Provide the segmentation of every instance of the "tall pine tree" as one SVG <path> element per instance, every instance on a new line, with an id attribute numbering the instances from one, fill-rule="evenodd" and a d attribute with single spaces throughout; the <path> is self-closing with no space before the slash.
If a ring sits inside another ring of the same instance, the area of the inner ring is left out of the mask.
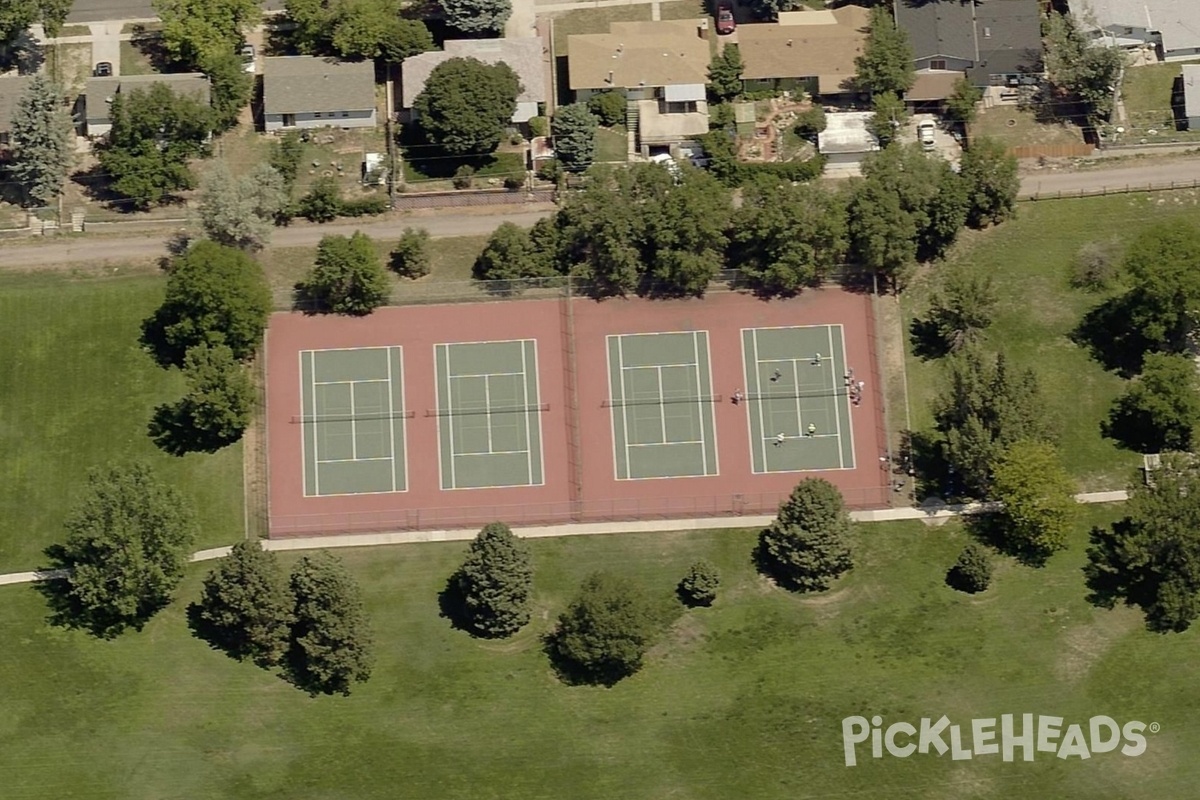
<path id="1" fill-rule="evenodd" d="M 73 160 L 74 140 L 71 118 L 58 88 L 44 73 L 33 77 L 28 87 L 18 100 L 12 116 L 11 131 L 12 152 L 9 173 L 21 187 L 30 201 L 42 204 L 49 203 L 60 195 Z"/>
<path id="2" fill-rule="evenodd" d="M 341 561 L 324 550 L 301 558 L 291 573 L 290 587 L 294 600 L 290 644 L 284 663 L 284 675 L 291 683 L 310 694 L 349 694 L 353 684 L 369 679 L 374 662 L 373 643 L 358 586 Z"/>
<path id="3" fill-rule="evenodd" d="M 248 660 L 266 668 L 277 664 L 287 650 L 293 603 L 286 578 L 274 554 L 263 550 L 257 539 L 236 543 L 228 556 L 220 561 L 204 580 L 201 599 L 188 608 L 189 623 L 198 636 L 238 660 Z"/>
<path id="4" fill-rule="evenodd" d="M 461 623 L 476 636 L 500 638 L 512 635 L 529 622 L 533 572 L 530 554 L 526 546 L 501 522 L 487 524 L 469 546 L 467 558 L 451 580 L 461 604 Z"/>

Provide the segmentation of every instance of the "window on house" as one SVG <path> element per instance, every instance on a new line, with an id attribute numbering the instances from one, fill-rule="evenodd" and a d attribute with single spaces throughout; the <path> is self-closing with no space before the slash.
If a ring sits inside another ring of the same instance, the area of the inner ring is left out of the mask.
<path id="1" fill-rule="evenodd" d="M 347 111 L 341 111 L 339 115 L 343 118 L 349 117 L 349 112 Z"/>
<path id="2" fill-rule="evenodd" d="M 930 61 L 930 70 L 947 70 L 946 62 L 944 59 L 935 59 Z"/>
<path id="3" fill-rule="evenodd" d="M 985 38 L 991 38 L 991 31 L 990 27 L 984 27 L 983 32 L 984 39 Z"/>
<path id="4" fill-rule="evenodd" d="M 313 117 L 318 119 L 322 117 L 322 112 L 313 112 Z"/>

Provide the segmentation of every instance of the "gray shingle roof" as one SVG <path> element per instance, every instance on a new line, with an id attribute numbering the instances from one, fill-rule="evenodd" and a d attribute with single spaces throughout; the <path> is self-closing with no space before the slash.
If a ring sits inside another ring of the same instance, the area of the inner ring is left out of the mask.
<path id="1" fill-rule="evenodd" d="M 456 57 L 473 58 L 486 64 L 506 63 L 516 74 L 523 89 L 517 102 L 546 102 L 548 98 L 547 85 L 548 55 L 540 38 L 523 38 L 519 39 L 447 40 L 443 51 L 431 51 L 407 58 L 402 63 L 402 108 L 411 108 L 416 98 L 423 90 L 432 71 L 443 62 Z"/>
<path id="2" fill-rule="evenodd" d="M 168 85 L 175 93 L 191 96 L 204 105 L 208 105 L 210 101 L 210 84 L 208 79 L 203 73 L 175 73 L 171 74 L 154 74 L 97 78 L 89 78 L 86 85 L 85 100 L 88 118 L 95 121 L 108 120 L 108 100 L 120 92 L 128 92 L 139 89 L 146 89 L 157 84 Z"/>
<path id="3" fill-rule="evenodd" d="M 894 7 L 897 25 L 907 33 L 913 49 L 914 58 L 947 57 L 974 61 L 977 55 L 974 20 L 974 3 L 970 0 L 895 0 Z"/>
<path id="4" fill-rule="evenodd" d="M 1037 0 L 987 0 L 983 3 L 972 0 L 893 0 L 897 24 L 908 34 L 916 59 L 945 57 L 965 60 L 974 63 L 967 71 L 973 82 L 985 85 L 990 74 L 1010 74 L 1038 68 L 1041 62 L 1040 18 Z"/>
<path id="5" fill-rule="evenodd" d="M 264 95 L 264 113 L 269 114 L 285 114 L 369 110 L 375 107 L 374 65 L 371 61 L 355 62 L 341 62 L 308 56 L 265 57 L 263 71 Z"/>

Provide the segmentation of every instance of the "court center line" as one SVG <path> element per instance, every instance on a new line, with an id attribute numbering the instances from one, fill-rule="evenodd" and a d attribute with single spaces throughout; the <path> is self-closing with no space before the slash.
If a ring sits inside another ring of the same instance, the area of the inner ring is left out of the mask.
<path id="1" fill-rule="evenodd" d="M 350 382 L 350 407 L 349 418 L 351 429 L 351 460 L 357 460 L 357 439 L 355 395 L 355 383 Z"/>
<path id="2" fill-rule="evenodd" d="M 529 381 L 526 350 L 526 344 L 524 340 L 520 344 L 522 366 L 521 375 L 522 403 L 525 410 L 523 413 L 526 430 L 527 478 L 526 485 L 532 485 L 532 460 L 530 430 L 530 406 L 528 388 L 528 379 Z"/>
<path id="3" fill-rule="evenodd" d="M 845 469 L 844 457 L 841 437 L 840 410 L 838 407 L 836 392 L 838 375 L 837 377 L 833 356 L 832 327 L 827 325 L 827 332 L 830 354 L 830 370 L 831 378 L 833 382 L 834 396 L 833 402 L 835 423 L 838 440 L 838 448 L 839 468 Z"/>
<path id="4" fill-rule="evenodd" d="M 490 383 L 491 377 L 484 375 L 484 386 L 485 394 L 484 403 L 486 422 L 488 453 L 493 453 L 492 446 L 493 441 L 492 430 L 493 418 L 490 400 Z"/>
<path id="5" fill-rule="evenodd" d="M 768 452 L 765 438 L 767 434 L 763 412 L 765 402 L 761 385 L 762 378 L 760 368 L 758 341 L 757 329 L 751 329 L 752 342 L 755 365 L 754 366 L 755 382 L 758 389 L 758 414 L 762 438 L 761 451 L 763 473 L 770 472 L 767 458 Z"/>
<path id="6" fill-rule="evenodd" d="M 392 490 L 396 492 L 395 435 L 395 411 L 392 382 L 392 347 L 388 347 L 385 355 L 387 364 L 388 378 L 387 384 L 388 400 L 388 408 L 389 434 L 388 444 L 391 451 L 391 479 Z"/>
<path id="7" fill-rule="evenodd" d="M 803 419 L 800 402 L 800 385 L 798 371 L 798 361 L 792 358 L 792 368 L 794 383 L 794 389 L 796 394 L 795 401 L 798 435 L 803 435 L 805 431 L 803 424 Z"/>
<path id="8" fill-rule="evenodd" d="M 697 423 L 699 427 L 703 474 L 708 475 L 707 449 L 704 432 L 703 409 L 697 402 L 694 407 L 697 415 Z M 701 388 L 700 378 L 698 348 L 698 332 L 693 332 L 694 369 L 696 390 L 696 397 L 700 399 L 703 395 Z"/>
<path id="9" fill-rule="evenodd" d="M 662 375 L 662 367 L 656 367 L 656 373 L 658 384 L 659 405 L 660 419 L 661 443 L 666 444 L 665 425 L 665 409 L 666 403 Z"/>
<path id="10" fill-rule="evenodd" d="M 626 383 L 624 367 L 625 363 L 623 351 L 623 335 L 618 335 L 618 355 L 622 370 L 620 371 L 622 395 L 622 418 L 625 434 L 625 444 L 626 466 L 625 475 L 626 479 L 632 478 L 632 454 L 630 450 L 630 429 L 628 417 L 629 405 L 626 401 L 628 397 L 628 387 Z"/>

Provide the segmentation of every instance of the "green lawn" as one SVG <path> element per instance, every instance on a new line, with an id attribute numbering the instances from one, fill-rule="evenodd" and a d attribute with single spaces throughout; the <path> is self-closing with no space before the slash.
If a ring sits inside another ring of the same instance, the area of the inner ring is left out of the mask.
<path id="1" fill-rule="evenodd" d="M 132 41 L 123 41 L 119 42 L 120 50 L 120 75 L 143 75 L 152 74 L 156 72 L 148 55 Z"/>
<path id="2" fill-rule="evenodd" d="M 595 162 L 626 162 L 628 153 L 628 137 L 624 126 L 613 128 L 600 127 L 597 132 L 597 145 L 595 157 Z"/>
<path id="3" fill-rule="evenodd" d="M 1143 138 L 1150 142 L 1183 142 L 1200 141 L 1200 131 L 1177 131 L 1172 108 L 1172 93 L 1174 82 L 1181 74 L 1182 64 L 1177 62 L 1126 68 L 1121 88 L 1121 95 L 1127 114 L 1127 130 L 1122 139 L 1126 142 L 1136 142 Z"/>
<path id="4" fill-rule="evenodd" d="M 1034 367 L 1047 400 L 1046 412 L 1062 428 L 1061 449 L 1066 464 L 1084 491 L 1119 488 L 1129 467 L 1139 462 L 1137 457 L 1101 437 L 1099 426 L 1113 400 L 1122 390 L 1124 381 L 1104 369 L 1068 337 L 1086 312 L 1101 302 L 1105 297 L 1068 287 L 1069 267 L 1082 244 L 1117 237 L 1126 242 L 1142 227 L 1178 215 L 1200 224 L 1200 212 L 1195 205 L 1200 195 L 1190 190 L 1181 192 L 1021 204 L 1017 219 L 990 231 L 967 233 L 951 257 L 979 273 L 993 275 L 1002 301 L 997 318 L 987 334 L 988 345 L 1006 353 L 1015 365 Z M 908 379 L 914 429 L 930 427 L 929 401 L 941 390 L 943 371 L 940 361 L 923 361 L 912 356 L 912 345 L 909 341 Z M 905 329 L 927 309 L 931 272 L 927 271 L 902 295 Z M 893 409 L 892 419 L 903 421 L 903 409 Z"/>
<path id="5" fill-rule="evenodd" d="M 578 34 L 609 33 L 611 22 L 626 21 L 651 21 L 651 11 L 650 4 L 633 4 L 633 5 L 592 8 L 584 7 L 555 15 L 553 23 L 555 56 L 567 56 L 568 36 Z"/>
<path id="6" fill-rule="evenodd" d="M 6 688 L 0 738 L 6 797 L 169 798 L 434 798 L 780 800 L 799 798 L 1045 798 L 1091 800 L 1192 798 L 1200 774 L 1198 706 L 1191 675 L 1196 635 L 1151 635 L 1131 610 L 1100 611 L 1086 605 L 1080 572 L 1086 523 L 1104 521 L 1112 510 L 1092 508 L 1065 552 L 1038 571 L 1004 561 L 989 592 L 972 598 L 946 589 L 941 580 L 966 538 L 956 522 L 934 530 L 913 522 L 862 528 L 859 567 L 824 596 L 791 596 L 766 584 L 748 565 L 753 532 L 732 531 L 535 540 L 536 586 L 534 624 L 510 641 L 474 641 L 439 618 L 435 597 L 464 551 L 459 543 L 342 552 L 364 586 L 379 651 L 374 677 L 349 698 L 310 699 L 262 670 L 233 662 L 188 635 L 182 607 L 197 596 L 201 567 L 195 567 L 177 602 L 141 632 L 107 643 L 44 627 L 42 599 L 29 587 L 0 588 L 0 677 Z M 551 674 L 538 642 L 585 573 L 603 567 L 639 580 L 665 602 L 689 563 L 700 557 L 712 559 L 722 571 L 722 592 L 714 608 L 681 613 L 640 674 L 609 689 L 563 686 Z M 958 724 L 1009 713 L 1056 715 L 1085 724 L 1095 714 L 1162 725 L 1139 759 L 1111 753 L 1063 761 L 1041 752 L 1033 763 L 1003 763 L 998 755 L 957 762 L 929 755 L 873 760 L 861 746 L 859 767 L 844 767 L 840 723 L 845 716 L 882 714 L 889 722 L 947 715 Z"/>
<path id="7" fill-rule="evenodd" d="M 160 277 L 88 277 L 59 274 L 0 274 L 0 436 L 0 518 L 0 572 L 27 570 L 46 564 L 41 550 L 64 536 L 60 526 L 71 505 L 84 492 L 87 469 L 111 460 L 146 458 L 198 508 L 202 525 L 200 547 L 232 542 L 243 535 L 241 446 L 233 446 L 215 455 L 190 455 L 180 459 L 162 454 L 147 437 L 146 426 L 155 405 L 176 400 L 184 391 L 180 375 L 159 369 L 139 348 L 140 321 L 160 303 L 164 284 Z"/>

